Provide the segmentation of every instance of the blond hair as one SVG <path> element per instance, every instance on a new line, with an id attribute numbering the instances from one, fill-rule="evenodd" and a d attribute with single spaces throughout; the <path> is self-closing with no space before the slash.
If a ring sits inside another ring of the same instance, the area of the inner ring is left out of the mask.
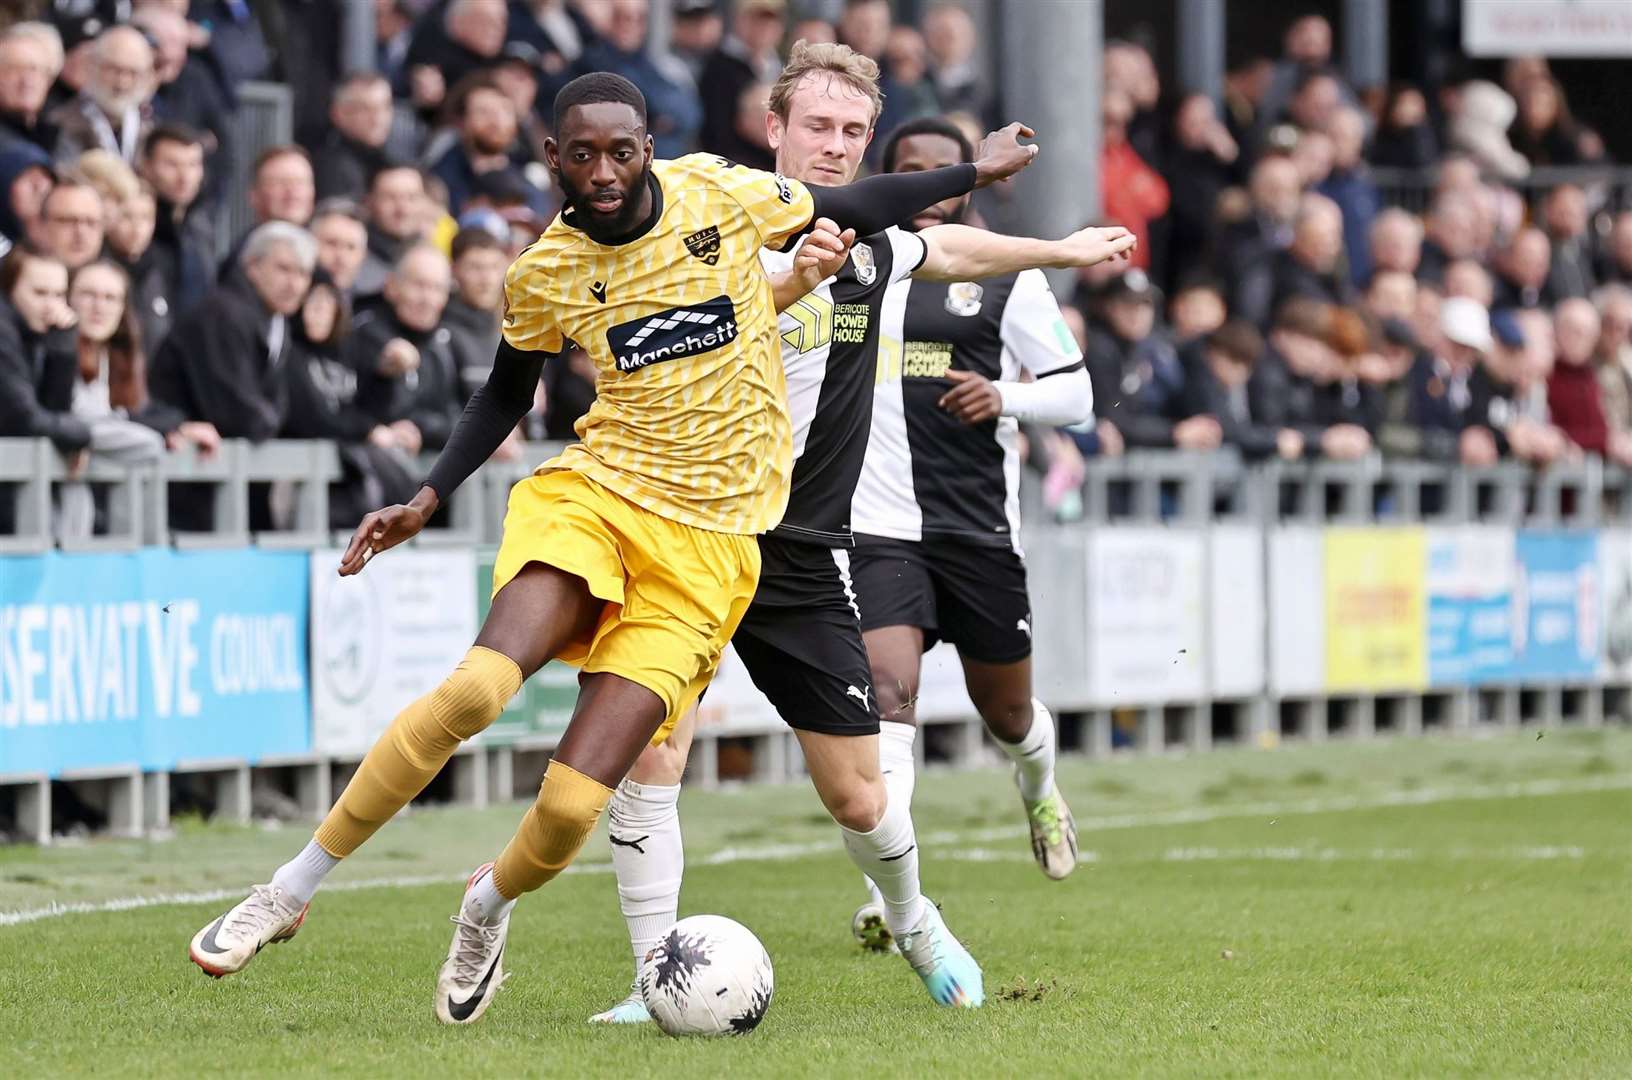
<path id="1" fill-rule="evenodd" d="M 108 151 L 99 148 L 84 151 L 75 163 L 76 172 L 108 203 L 116 206 L 140 193 L 140 183 L 136 174 L 122 158 Z"/>
<path id="2" fill-rule="evenodd" d="M 786 65 L 771 89 L 768 105 L 771 110 L 786 123 L 790 115 L 792 96 L 801 82 L 807 75 L 824 73 L 841 80 L 870 99 L 872 108 L 871 123 L 875 123 L 882 110 L 883 96 L 879 86 L 880 69 L 875 61 L 843 44 L 822 42 L 811 43 L 801 39 L 793 47 Z"/>

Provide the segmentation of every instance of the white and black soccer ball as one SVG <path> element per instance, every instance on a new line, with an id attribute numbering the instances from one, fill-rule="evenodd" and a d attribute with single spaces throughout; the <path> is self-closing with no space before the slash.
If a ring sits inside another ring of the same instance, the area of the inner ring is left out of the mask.
<path id="1" fill-rule="evenodd" d="M 668 1035 L 743 1035 L 753 1030 L 764 1017 L 773 996 L 774 981 L 771 960 L 761 942 L 749 929 L 732 920 L 718 915 L 698 915 L 681 919 L 665 932 L 643 958 L 637 981 L 641 996 L 655 1023 Z"/>

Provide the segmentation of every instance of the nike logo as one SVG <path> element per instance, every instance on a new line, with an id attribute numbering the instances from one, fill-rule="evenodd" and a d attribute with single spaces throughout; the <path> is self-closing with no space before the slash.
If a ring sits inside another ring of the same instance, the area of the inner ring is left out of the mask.
<path id="1" fill-rule="evenodd" d="M 914 843 L 902 852 L 894 856 L 880 856 L 881 861 L 888 862 L 898 861 L 914 850 L 916 846 Z"/>
<path id="2" fill-rule="evenodd" d="M 598 302 L 603 304 L 606 302 L 607 290 L 607 283 L 598 281 L 592 283 L 589 287 L 589 292 Z"/>
<path id="3" fill-rule="evenodd" d="M 619 837 L 614 834 L 608 833 L 608 840 L 615 846 L 632 848 L 640 854 L 645 854 L 644 848 L 640 846 L 645 840 L 649 839 L 649 834 L 643 835 L 630 841 Z"/>
<path id="4" fill-rule="evenodd" d="M 503 949 L 502 946 L 482 979 L 470 996 L 463 1002 L 458 1002 L 449 997 L 448 1014 L 457 1021 L 463 1022 L 469 1018 L 485 995 L 490 981 L 502 958 Z"/>
<path id="5" fill-rule="evenodd" d="M 200 943 L 200 949 L 205 952 L 219 954 L 228 951 L 218 946 L 216 939 L 217 932 L 224 923 L 225 914 L 212 925 Z"/>

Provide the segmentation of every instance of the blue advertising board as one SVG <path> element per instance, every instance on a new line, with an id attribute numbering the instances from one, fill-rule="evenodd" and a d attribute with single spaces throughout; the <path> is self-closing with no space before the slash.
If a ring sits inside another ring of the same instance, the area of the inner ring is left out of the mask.
<path id="1" fill-rule="evenodd" d="M 1600 592 L 1596 532 L 1519 532 L 1516 545 L 1520 579 L 1516 616 L 1517 639 L 1511 675 L 1519 679 L 1588 678 L 1597 672 L 1599 649 Z"/>
<path id="2" fill-rule="evenodd" d="M 307 561 L 306 554 L 257 551 L 181 552 L 160 549 L 124 554 L 49 554 L 0 559 L 0 773 L 45 772 L 127 765 L 162 771 L 184 760 L 223 758 L 256 761 L 266 756 L 302 752 L 310 746 L 310 699 L 307 660 Z"/>
<path id="3" fill-rule="evenodd" d="M 1514 531 L 1506 528 L 1471 526 L 1429 530 L 1427 603 L 1429 680 L 1433 686 L 1456 686 L 1491 682 L 1510 677 L 1515 645 L 1515 589 L 1519 579 Z"/>

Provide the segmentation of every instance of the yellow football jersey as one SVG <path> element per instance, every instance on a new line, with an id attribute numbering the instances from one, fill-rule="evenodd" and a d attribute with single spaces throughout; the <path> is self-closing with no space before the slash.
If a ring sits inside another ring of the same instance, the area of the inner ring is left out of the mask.
<path id="1" fill-rule="evenodd" d="M 597 400 L 576 426 L 580 441 L 538 469 L 577 469 L 641 506 L 683 524 L 721 532 L 753 535 L 779 523 L 788 497 L 792 450 L 773 296 L 758 257 L 762 246 L 780 246 L 813 218 L 813 198 L 801 183 L 699 154 L 652 165 L 663 199 L 660 216 L 649 232 L 625 244 L 605 247 L 558 219 L 511 265 L 506 282 L 505 340 L 518 349 L 556 351 L 569 339 L 585 349 L 597 368 Z"/>

